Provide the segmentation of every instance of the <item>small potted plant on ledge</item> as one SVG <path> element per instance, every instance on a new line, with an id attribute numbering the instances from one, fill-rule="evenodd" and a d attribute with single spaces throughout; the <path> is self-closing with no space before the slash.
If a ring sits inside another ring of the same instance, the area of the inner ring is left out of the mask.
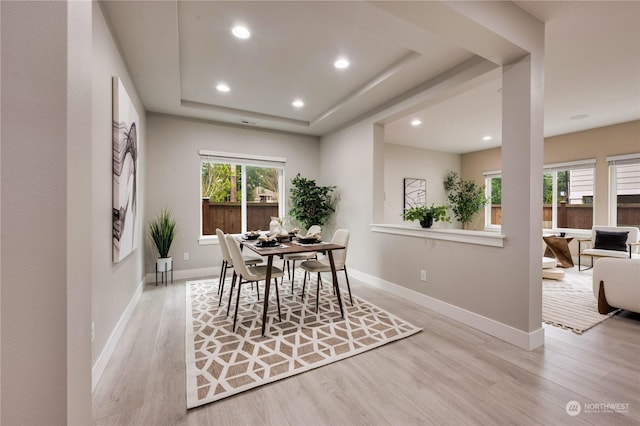
<path id="1" fill-rule="evenodd" d="M 441 205 L 436 207 L 433 203 L 431 207 L 423 206 L 415 206 L 404 210 L 402 216 L 404 221 L 412 221 L 417 220 L 423 228 L 430 228 L 434 222 L 442 221 L 443 222 L 448 222 L 451 220 L 447 215 L 447 206 Z"/>
<path id="2" fill-rule="evenodd" d="M 156 272 L 165 272 L 172 271 L 172 259 L 169 255 L 169 251 L 177 230 L 176 222 L 171 213 L 168 209 L 163 209 L 156 218 L 152 219 L 149 223 L 149 228 L 151 240 L 159 255 L 159 257 L 156 261 Z"/>

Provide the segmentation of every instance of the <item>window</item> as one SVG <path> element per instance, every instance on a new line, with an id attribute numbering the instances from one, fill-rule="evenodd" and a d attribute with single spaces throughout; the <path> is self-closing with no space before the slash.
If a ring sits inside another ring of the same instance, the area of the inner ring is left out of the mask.
<path id="1" fill-rule="evenodd" d="M 594 175 L 595 160 L 579 161 L 545 166 L 543 177 L 543 228 L 548 229 L 566 228 L 571 229 L 591 229 L 593 225 Z"/>
<path id="2" fill-rule="evenodd" d="M 490 202 L 485 206 L 485 229 L 499 229 L 501 226 L 501 182 L 502 180 L 500 172 L 485 172 L 485 196 L 490 198 Z"/>
<path id="3" fill-rule="evenodd" d="M 610 188 L 610 221 L 611 226 L 631 226 L 640 227 L 640 153 L 620 156 L 608 157 L 609 166 Z"/>
<path id="4" fill-rule="evenodd" d="M 284 217 L 284 169 L 285 159 L 278 159 L 201 151 L 201 236 L 215 235 L 216 228 L 220 228 L 226 233 L 241 233 L 250 230 L 268 230 L 271 217 Z"/>

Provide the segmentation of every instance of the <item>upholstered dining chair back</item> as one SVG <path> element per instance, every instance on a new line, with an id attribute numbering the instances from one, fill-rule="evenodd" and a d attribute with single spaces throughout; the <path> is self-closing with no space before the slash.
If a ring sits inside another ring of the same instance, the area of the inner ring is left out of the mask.
<path id="1" fill-rule="evenodd" d="M 227 262 L 228 265 L 232 267 L 234 264 L 230 254 L 225 234 L 220 228 L 216 228 L 216 234 L 217 234 L 220 247 L 223 260 Z"/>
<path id="2" fill-rule="evenodd" d="M 233 261 L 234 268 L 239 275 L 246 280 L 251 281 L 256 281 L 256 275 L 251 272 L 244 261 L 240 247 L 240 243 L 230 234 L 226 236 L 226 241 L 228 250 Z"/>
<path id="3" fill-rule="evenodd" d="M 344 246 L 345 249 L 333 251 L 333 256 L 336 270 L 340 270 L 343 269 L 346 262 L 347 250 L 349 239 L 349 231 L 345 229 L 337 229 L 332 238 L 331 242 L 335 244 Z"/>
<path id="4" fill-rule="evenodd" d="M 308 229 L 307 234 L 312 234 L 321 233 L 322 228 L 318 225 L 313 225 Z"/>
<path id="5" fill-rule="evenodd" d="M 334 262 L 336 271 L 343 270 L 344 272 L 350 299 L 352 306 L 353 303 L 346 265 L 346 259 L 349 240 L 349 231 L 345 229 L 339 229 L 335 231 L 331 243 L 346 247 L 342 249 L 331 251 Z M 307 275 L 311 273 L 317 273 L 318 281 L 316 292 L 316 310 L 318 309 L 319 299 L 319 289 L 321 281 L 321 272 L 331 272 L 330 262 L 328 255 L 319 260 L 309 260 L 302 263 L 301 268 L 305 270 L 303 281 L 302 298 L 303 300 L 307 279 Z M 334 284 L 334 289 L 338 289 L 337 280 Z"/>

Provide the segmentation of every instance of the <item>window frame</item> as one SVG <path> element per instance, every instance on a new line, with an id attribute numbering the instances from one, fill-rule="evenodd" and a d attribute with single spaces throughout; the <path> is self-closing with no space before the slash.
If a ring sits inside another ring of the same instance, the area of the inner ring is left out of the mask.
<path id="1" fill-rule="evenodd" d="M 617 187 L 617 167 L 623 165 L 640 164 L 640 153 L 633 153 L 631 154 L 610 156 L 606 157 L 609 169 L 609 197 L 608 201 L 609 213 L 609 221 L 608 219 L 609 226 L 617 226 L 618 192 Z"/>
<path id="2" fill-rule="evenodd" d="M 563 171 L 567 171 L 583 169 L 593 169 L 593 180 L 592 184 L 593 202 L 591 203 L 592 213 L 592 226 L 595 221 L 595 198 L 596 176 L 596 159 L 586 159 L 584 160 L 580 160 L 544 165 L 542 178 L 544 179 L 544 173 L 552 172 L 552 221 L 551 228 L 543 228 L 544 231 L 552 231 L 559 230 L 577 233 L 587 231 L 584 229 L 562 228 L 558 227 L 558 172 Z"/>
<path id="3" fill-rule="evenodd" d="M 278 183 L 278 213 L 279 217 L 285 217 L 285 188 L 286 158 L 234 153 L 203 150 L 199 150 L 198 154 L 200 158 L 199 164 L 200 168 L 199 173 L 199 206 L 202 202 L 202 164 L 205 162 L 216 164 L 233 164 L 241 166 L 241 188 L 243 196 L 241 199 L 241 229 L 243 233 L 247 231 L 247 192 L 246 188 L 247 182 L 247 167 L 275 168 L 279 170 Z M 218 244 L 218 239 L 217 235 L 202 235 L 202 229 L 203 225 L 202 208 L 199 208 L 199 244 L 203 245 L 210 244 Z"/>
<path id="4" fill-rule="evenodd" d="M 484 177 L 485 191 L 485 197 L 491 199 L 491 193 L 492 189 L 491 180 L 493 179 L 500 178 L 502 181 L 502 174 L 501 170 L 497 171 L 493 171 L 483 172 Z M 501 231 L 501 224 L 491 224 L 492 210 L 492 203 L 491 201 L 485 205 L 484 210 L 485 218 L 485 222 L 484 227 L 486 231 Z"/>

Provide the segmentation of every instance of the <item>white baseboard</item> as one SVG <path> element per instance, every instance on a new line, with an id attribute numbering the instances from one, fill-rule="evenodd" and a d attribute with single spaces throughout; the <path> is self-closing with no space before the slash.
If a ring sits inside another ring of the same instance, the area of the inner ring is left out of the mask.
<path id="1" fill-rule="evenodd" d="M 380 278 L 349 268 L 349 274 L 363 283 L 383 290 L 420 305 L 454 320 L 526 350 L 533 350 L 544 345 L 544 330 L 541 324 L 539 329 L 530 332 L 526 332 L 451 304 L 442 301 Z"/>
<path id="2" fill-rule="evenodd" d="M 92 369 L 92 393 L 95 389 L 120 338 L 140 298 L 143 289 L 144 279 L 138 286 L 134 294 L 111 334 L 102 352 L 98 358 Z"/>

